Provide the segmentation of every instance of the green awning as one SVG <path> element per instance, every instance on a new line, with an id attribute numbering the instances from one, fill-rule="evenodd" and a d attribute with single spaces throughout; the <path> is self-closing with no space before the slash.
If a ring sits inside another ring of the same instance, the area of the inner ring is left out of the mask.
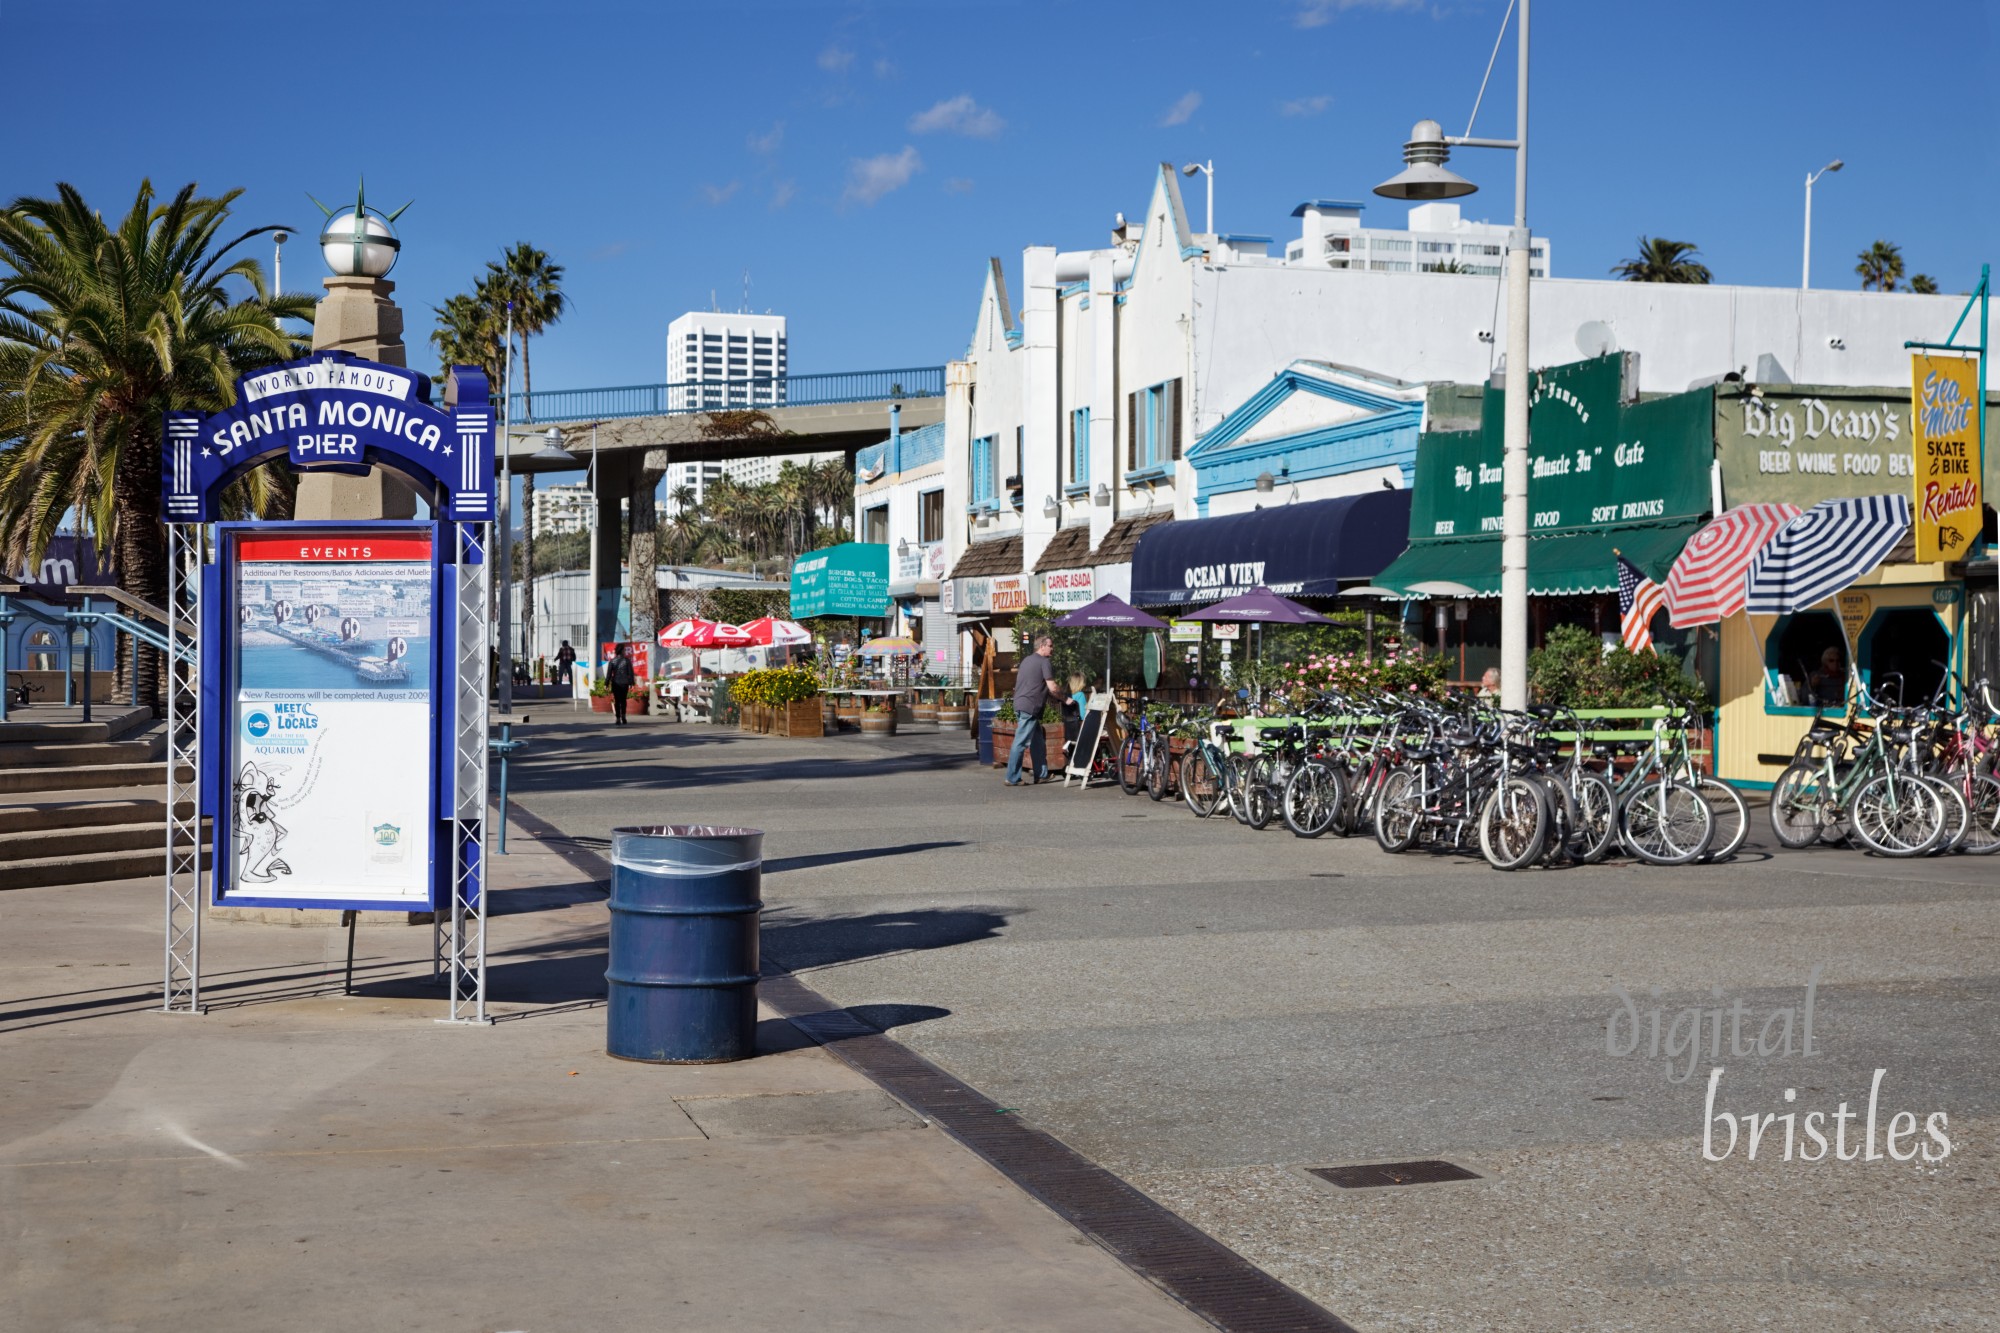
<path id="1" fill-rule="evenodd" d="M 1529 542 L 1530 593 L 1540 597 L 1614 592 L 1617 588 L 1616 554 L 1621 553 L 1652 580 L 1660 583 L 1692 533 L 1701 525 L 1698 519 L 1648 526 L 1618 526 L 1533 538 Z M 1470 588 L 1474 597 L 1497 597 L 1500 593 L 1500 537 L 1492 534 L 1470 539 L 1433 539 L 1414 541 L 1405 553 L 1371 581 L 1372 586 L 1393 590 L 1407 598 L 1468 595 L 1420 586 L 1430 584 L 1455 584 Z"/>

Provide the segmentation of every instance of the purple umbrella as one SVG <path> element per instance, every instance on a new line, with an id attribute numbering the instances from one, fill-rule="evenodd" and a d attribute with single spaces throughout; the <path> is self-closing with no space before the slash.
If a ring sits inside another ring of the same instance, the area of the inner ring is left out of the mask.
<path id="1" fill-rule="evenodd" d="M 1086 605 L 1051 622 L 1058 627 L 1140 628 L 1147 629 L 1165 628 L 1166 622 L 1136 608 L 1115 595 L 1107 594 Z M 1111 688 L 1111 638 L 1107 631 L 1105 682 L 1106 690 Z"/>
<path id="2" fill-rule="evenodd" d="M 1241 595 L 1223 600 L 1187 615 L 1186 619 L 1201 621 L 1256 622 L 1298 624 L 1332 624 L 1329 618 L 1273 592 L 1268 587 L 1258 586 Z"/>

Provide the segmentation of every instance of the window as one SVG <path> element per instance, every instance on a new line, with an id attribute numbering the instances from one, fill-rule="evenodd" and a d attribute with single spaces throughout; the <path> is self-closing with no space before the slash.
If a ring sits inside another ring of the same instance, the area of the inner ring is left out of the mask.
<path id="1" fill-rule="evenodd" d="M 989 435 L 974 438 L 971 442 L 970 473 L 970 499 L 976 505 L 994 499 L 996 493 L 995 470 L 995 460 L 997 437 Z"/>
<path id="2" fill-rule="evenodd" d="M 1072 485 L 1085 486 L 1089 481 L 1090 416 L 1088 407 L 1071 410 L 1070 417 L 1070 454 L 1069 477 Z"/>
<path id="3" fill-rule="evenodd" d="M 1180 397 L 1181 381 L 1176 378 L 1127 395 L 1127 471 L 1160 466 L 1180 458 L 1182 452 Z"/>
<path id="4" fill-rule="evenodd" d="M 1407 239 L 1388 239 L 1377 237 L 1372 239 L 1371 249 L 1375 251 L 1408 252 L 1411 248 L 1411 242 Z"/>
<path id="5" fill-rule="evenodd" d="M 1844 706 L 1847 695 L 1847 663 L 1846 638 L 1839 620 L 1829 612 L 1807 612 L 1783 618 L 1767 640 L 1766 655 L 1772 686 L 1768 702 L 1772 705 L 1810 709 L 1817 703 L 1836 710 Z"/>
<path id="6" fill-rule="evenodd" d="M 873 544 L 887 544 L 889 507 L 885 504 L 867 509 L 863 514 L 861 542 Z"/>
<path id="7" fill-rule="evenodd" d="M 930 543 L 942 540 L 944 535 L 944 492 L 940 489 L 921 492 L 919 496 L 918 539 L 920 543 Z"/>
<path id="8" fill-rule="evenodd" d="M 1454 244 L 1449 242 L 1422 241 L 1418 243 L 1418 250 L 1423 253 L 1444 254 L 1448 255 L 1454 253 Z"/>
<path id="9" fill-rule="evenodd" d="M 57 641 L 55 634 L 48 629 L 34 630 L 27 636 L 25 647 L 25 662 L 27 670 L 52 671 L 57 669 L 55 649 Z"/>

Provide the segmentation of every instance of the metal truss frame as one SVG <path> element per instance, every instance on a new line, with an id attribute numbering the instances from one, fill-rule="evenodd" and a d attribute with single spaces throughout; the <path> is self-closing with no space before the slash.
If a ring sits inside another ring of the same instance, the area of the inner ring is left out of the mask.
<path id="1" fill-rule="evenodd" d="M 448 914 L 434 919 L 434 977 L 446 984 L 448 1012 L 441 1022 L 483 1024 L 491 1021 L 487 1014 L 485 852 L 489 791 L 488 693 L 490 685 L 492 620 L 487 555 L 491 523 L 457 522 L 451 525 L 455 534 L 456 622 L 451 779 L 453 796 L 451 900 Z"/>
<path id="2" fill-rule="evenodd" d="M 204 1012 L 200 997 L 200 933 L 206 891 L 199 795 L 201 782 L 199 642 L 203 566 L 209 545 L 207 529 L 201 524 L 167 523 L 167 648 L 162 661 L 167 710 L 166 763 L 165 928 L 163 1012 L 193 1014 Z"/>

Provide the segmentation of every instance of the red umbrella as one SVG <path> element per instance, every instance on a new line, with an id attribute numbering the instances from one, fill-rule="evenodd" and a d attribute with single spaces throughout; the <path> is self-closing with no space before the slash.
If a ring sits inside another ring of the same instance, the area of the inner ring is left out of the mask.
<path id="1" fill-rule="evenodd" d="M 797 623 L 770 616 L 766 616 L 744 624 L 741 628 L 757 644 L 772 646 L 798 646 L 812 642 L 812 634 Z"/>
<path id="2" fill-rule="evenodd" d="M 713 623 L 699 618 L 688 618 L 676 622 L 660 630 L 657 637 L 660 645 L 666 647 L 684 644 L 689 637 L 697 633 L 712 628 Z"/>
<path id="3" fill-rule="evenodd" d="M 1668 573 L 1664 589 L 1670 624 L 1679 629 L 1718 622 L 1744 607 L 1746 598 L 1746 573 L 1753 559 L 1801 509 L 1789 503 L 1758 503 L 1731 508 L 1697 531 L 1688 541 Z"/>
<path id="4" fill-rule="evenodd" d="M 743 627 L 723 622 L 700 622 L 697 627 L 680 640 L 682 646 L 689 648 L 730 647 L 740 647 L 752 645 L 756 641 Z"/>

